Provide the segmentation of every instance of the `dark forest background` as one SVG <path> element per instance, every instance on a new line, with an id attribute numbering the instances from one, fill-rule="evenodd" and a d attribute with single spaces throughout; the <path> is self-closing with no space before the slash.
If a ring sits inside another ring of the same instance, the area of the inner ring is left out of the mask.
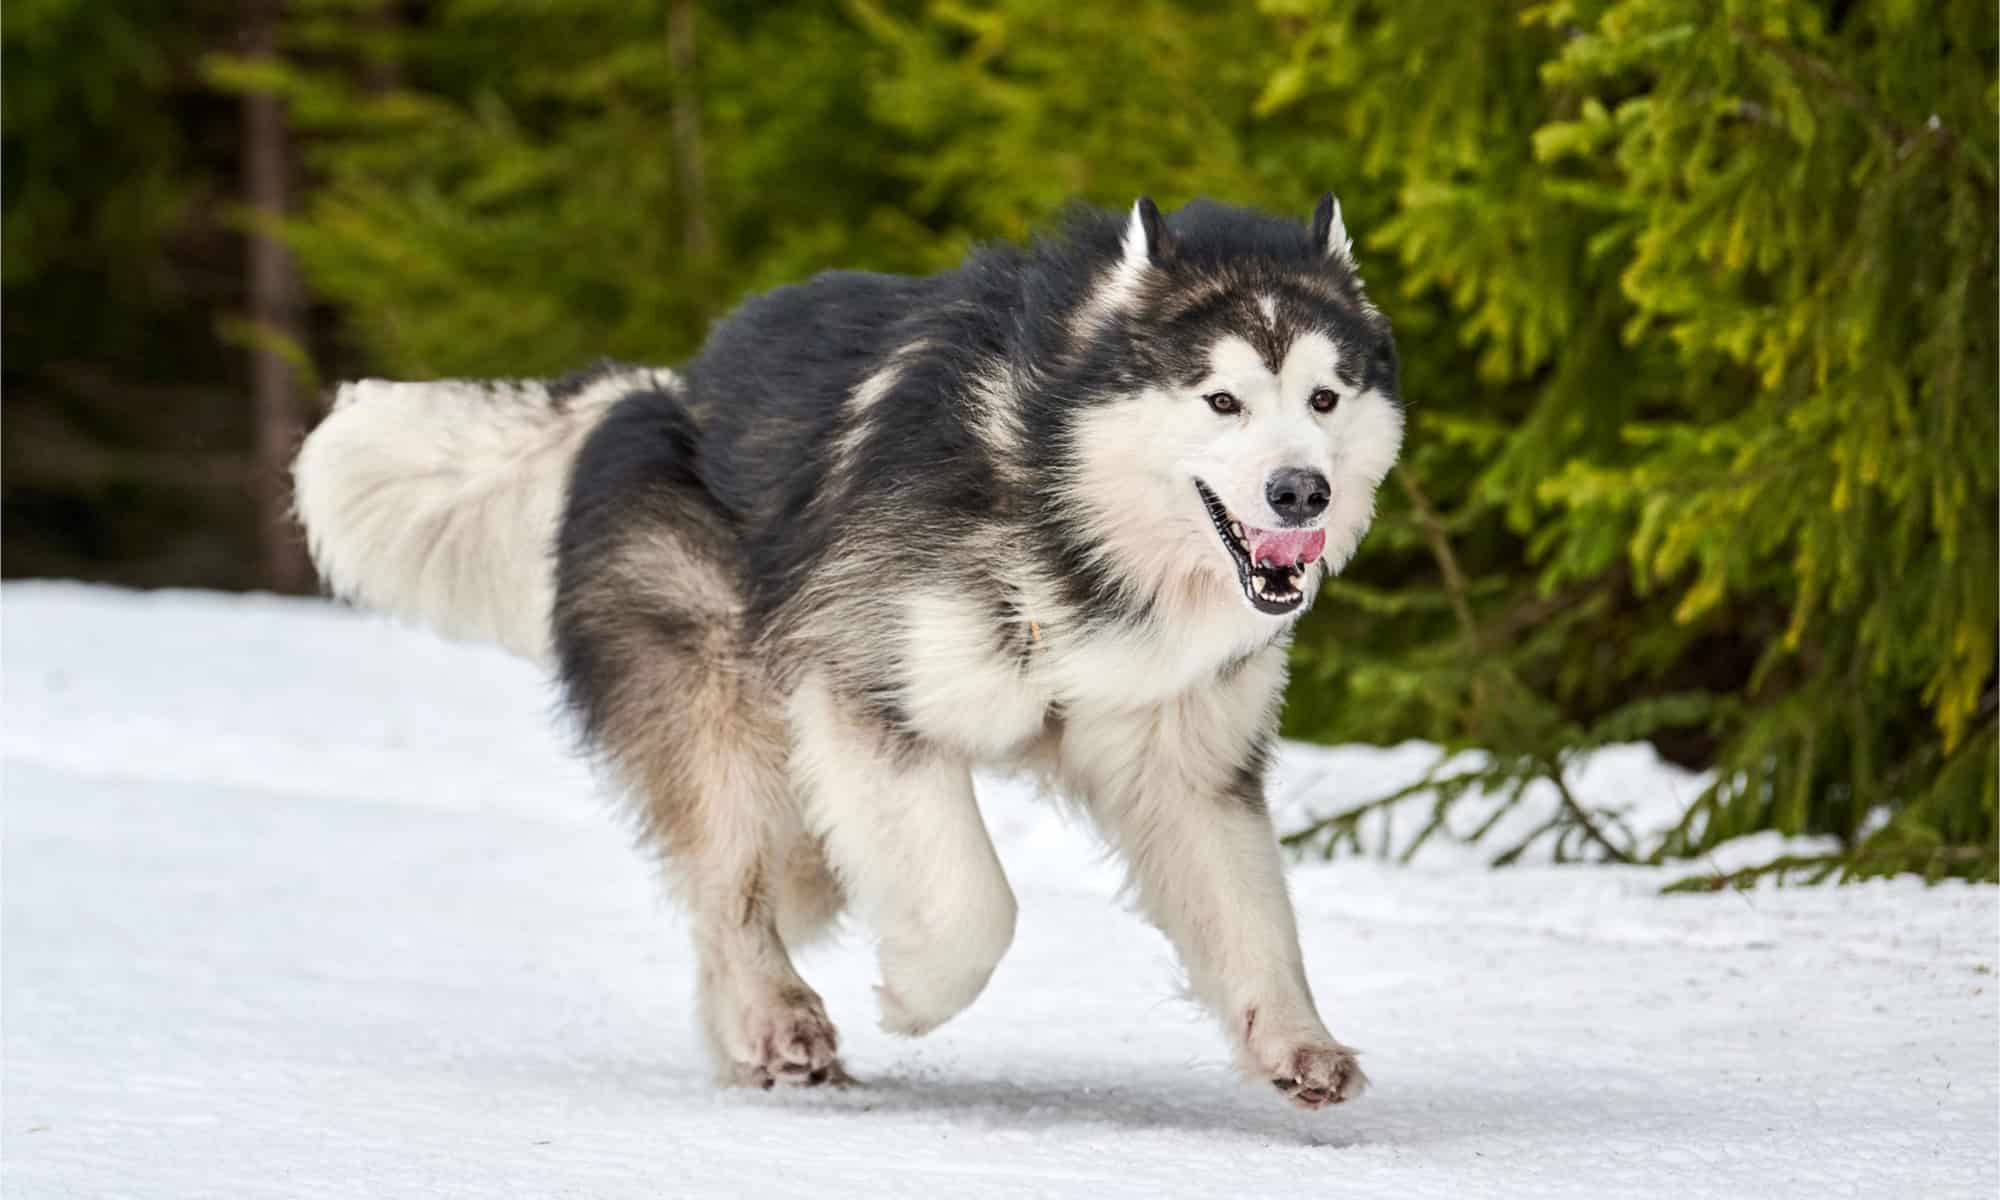
<path id="1" fill-rule="evenodd" d="M 919 271 L 952 264 L 977 239 L 1021 239 L 1072 197 L 1121 207 L 1143 191 L 1170 205 L 1201 193 L 1300 215 L 1330 186 L 1342 196 L 1365 274 L 1398 329 L 1414 419 L 1409 453 L 1359 561 L 1311 616 L 1298 650 L 1288 732 L 1318 740 L 1429 740 L 1488 753 L 1433 780 L 1440 815 L 1470 789 L 1563 783 L 1565 766 L 1601 744 L 1642 739 L 1715 779 L 1667 839 L 1635 840 L 1611 813 L 1566 806 L 1550 833 L 1576 857 L 1669 857 L 1756 829 L 1837 834 L 1842 853 L 1786 866 L 1813 875 L 1909 869 L 1992 878 L 1996 869 L 1996 337 L 1996 15 L 1988 0 L 1553 0 L 1543 3 L 1268 0 L 1254 4 L 977 0 L 819 4 L 600 0 L 8 0 L 4 44 L 4 559 L 7 576 L 72 576 L 144 587 L 312 589 L 287 508 L 283 468 L 330 380 L 367 373 L 415 377 L 563 372 L 600 356 L 673 363 L 744 294 L 833 266 Z M 1297 833 L 1308 851 L 1351 843 L 1352 812 Z"/>

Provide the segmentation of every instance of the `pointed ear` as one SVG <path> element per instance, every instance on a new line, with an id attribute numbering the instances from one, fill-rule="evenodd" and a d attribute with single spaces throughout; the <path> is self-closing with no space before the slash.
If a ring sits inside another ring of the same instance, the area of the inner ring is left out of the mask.
<path id="1" fill-rule="evenodd" d="M 1142 196 L 1134 204 L 1121 243 L 1121 268 L 1130 271 L 1149 265 L 1156 265 L 1164 261 L 1171 253 L 1171 242 L 1161 214 L 1151 198 Z"/>
<path id="2" fill-rule="evenodd" d="M 1345 228 L 1340 204 L 1332 193 L 1328 192 L 1321 197 L 1314 213 L 1311 229 L 1312 244 L 1325 257 L 1339 260 L 1350 267 L 1354 265 L 1351 239 Z"/>

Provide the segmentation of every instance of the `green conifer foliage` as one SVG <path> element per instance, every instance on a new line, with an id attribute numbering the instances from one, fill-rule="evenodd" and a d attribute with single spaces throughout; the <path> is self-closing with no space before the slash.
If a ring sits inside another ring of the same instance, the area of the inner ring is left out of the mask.
<path id="1" fill-rule="evenodd" d="M 1424 738 L 1489 753 L 1430 781 L 1440 819 L 1466 791 L 1552 783 L 1566 803 L 1542 835 L 1574 857 L 1679 856 L 1753 829 L 1831 833 L 1846 839 L 1839 869 L 1996 874 L 1996 573 L 1996 20 L 1990 4 L 1779 0 L 1576 0 L 1519 6 L 1482 1 L 1264 0 L 1261 6 L 1004 0 L 700 5 L 693 75 L 673 71 L 667 3 L 447 0 L 398 25 L 375 0 L 319 0 L 293 7 L 293 69 L 253 81 L 225 58 L 211 70 L 227 86 L 284 86 L 311 141 L 315 189 L 294 238 L 316 293 L 337 305 L 366 367 L 408 375 L 559 372 L 599 355 L 672 362 L 744 293 L 835 266 L 922 271 L 953 262 L 974 239 L 1023 237 L 1072 197 L 1121 206 L 1143 191 L 1171 204 L 1201 193 L 1304 215 L 1323 188 L 1341 194 L 1373 292 L 1397 326 L 1413 420 L 1408 452 L 1352 573 L 1332 586 L 1299 637 L 1287 732 L 1323 740 Z M 1595 747 L 1639 738 L 1715 774 L 1677 832 L 1646 840 L 1568 796 L 1565 770 Z M 677 101 L 698 107 L 702 192 L 690 195 L 670 117 Z M 1308 852 L 1351 846 L 1360 797 L 1292 839 Z M 693 204 L 713 240 L 698 246 L 685 233 Z"/>
<path id="2" fill-rule="evenodd" d="M 1439 586 L 1459 607 L 1455 629 L 1413 646 L 1387 628 L 1432 591 L 1355 583 L 1350 593 L 1384 615 L 1361 634 L 1365 652 L 1326 621 L 1301 658 L 1342 694 L 1314 717 L 1327 733 L 1372 697 L 1450 719 L 1433 733 L 1497 752 L 1480 784 L 1556 774 L 1573 755 L 1608 741 L 1651 735 L 1718 776 L 1665 844 L 1620 849 L 1676 855 L 1752 829 L 1838 833 L 1854 847 L 1844 867 L 1994 873 L 1996 554 L 1994 16 L 1989 5 L 1629 2 L 1533 6 L 1325 4 L 1299 12 L 1314 29 L 1270 103 L 1340 101 L 1377 177 L 1398 191 L 1398 211 L 1374 239 L 1403 263 L 1403 300 L 1427 305 L 1473 356 L 1478 386 L 1424 395 L 1409 474 L 1414 524 L 1431 534 Z M 1439 79 L 1443 92 L 1372 99 L 1369 81 L 1398 66 Z M 1596 840 L 1578 812 L 1574 845 Z M 1338 820 L 1301 841 L 1337 837 Z"/>

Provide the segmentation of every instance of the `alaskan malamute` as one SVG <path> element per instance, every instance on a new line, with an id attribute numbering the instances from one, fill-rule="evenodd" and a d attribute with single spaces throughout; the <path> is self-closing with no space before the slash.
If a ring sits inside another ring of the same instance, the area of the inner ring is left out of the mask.
<path id="1" fill-rule="evenodd" d="M 318 566 L 336 594 L 549 663 L 693 916 L 704 1034 L 724 1080 L 760 1085 L 841 1081 L 835 1029 L 788 954 L 850 907 L 879 942 L 881 1024 L 907 1036 L 932 1031 L 977 997 L 1013 937 L 1016 903 L 973 800 L 974 766 L 1029 768 L 1080 805 L 1126 863 L 1141 909 L 1176 945 L 1193 993 L 1218 1017 L 1243 1069 L 1309 1109 L 1357 1095 L 1365 1077 L 1314 1009 L 1263 788 L 1295 621 L 1361 540 L 1403 432 L 1389 325 L 1364 295 L 1338 205 L 1327 195 L 1305 224 L 1202 201 L 1166 217 L 1146 198 L 1123 215 L 1084 211 L 1032 246 L 980 248 L 960 268 L 921 279 L 834 271 L 746 302 L 681 370 L 605 367 L 558 382 L 350 383 L 296 461 L 297 504 Z"/>

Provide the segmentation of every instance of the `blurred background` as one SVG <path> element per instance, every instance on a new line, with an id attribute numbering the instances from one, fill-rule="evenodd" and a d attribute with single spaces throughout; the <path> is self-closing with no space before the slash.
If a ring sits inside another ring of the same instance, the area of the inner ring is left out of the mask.
<path id="1" fill-rule="evenodd" d="M 411 377 L 563 373 L 601 356 L 672 364 L 745 294 L 835 266 L 918 272 L 952 265 L 976 240 L 1024 238 L 1073 197 L 1121 207 L 1143 191 L 1169 206 L 1202 194 L 1306 217 L 1321 190 L 1341 195 L 1365 276 L 1398 332 L 1414 426 L 1375 532 L 1301 633 L 1287 720 L 1292 737 L 1477 748 L 1428 780 L 1440 818 L 1461 794 L 1556 787 L 1558 853 L 1610 859 L 1684 856 L 1751 830 L 1832 835 L 1840 850 L 1787 866 L 1813 877 L 1901 871 L 1996 877 L 1996 216 L 1996 15 L 1990 0 L 1643 0 L 1088 4 L 1079 0 L 793 3 L 596 0 L 9 0 L 4 27 L 4 572 L 67 577 L 133 585 L 311 592 L 313 580 L 286 512 L 285 465 L 330 381 L 366 373 Z M 1595 747 L 1638 740 L 1707 775 L 1679 828 L 1644 838 L 1568 800 L 1564 771 Z M 1293 833 L 1305 853 L 1357 848 L 1365 804 Z"/>

